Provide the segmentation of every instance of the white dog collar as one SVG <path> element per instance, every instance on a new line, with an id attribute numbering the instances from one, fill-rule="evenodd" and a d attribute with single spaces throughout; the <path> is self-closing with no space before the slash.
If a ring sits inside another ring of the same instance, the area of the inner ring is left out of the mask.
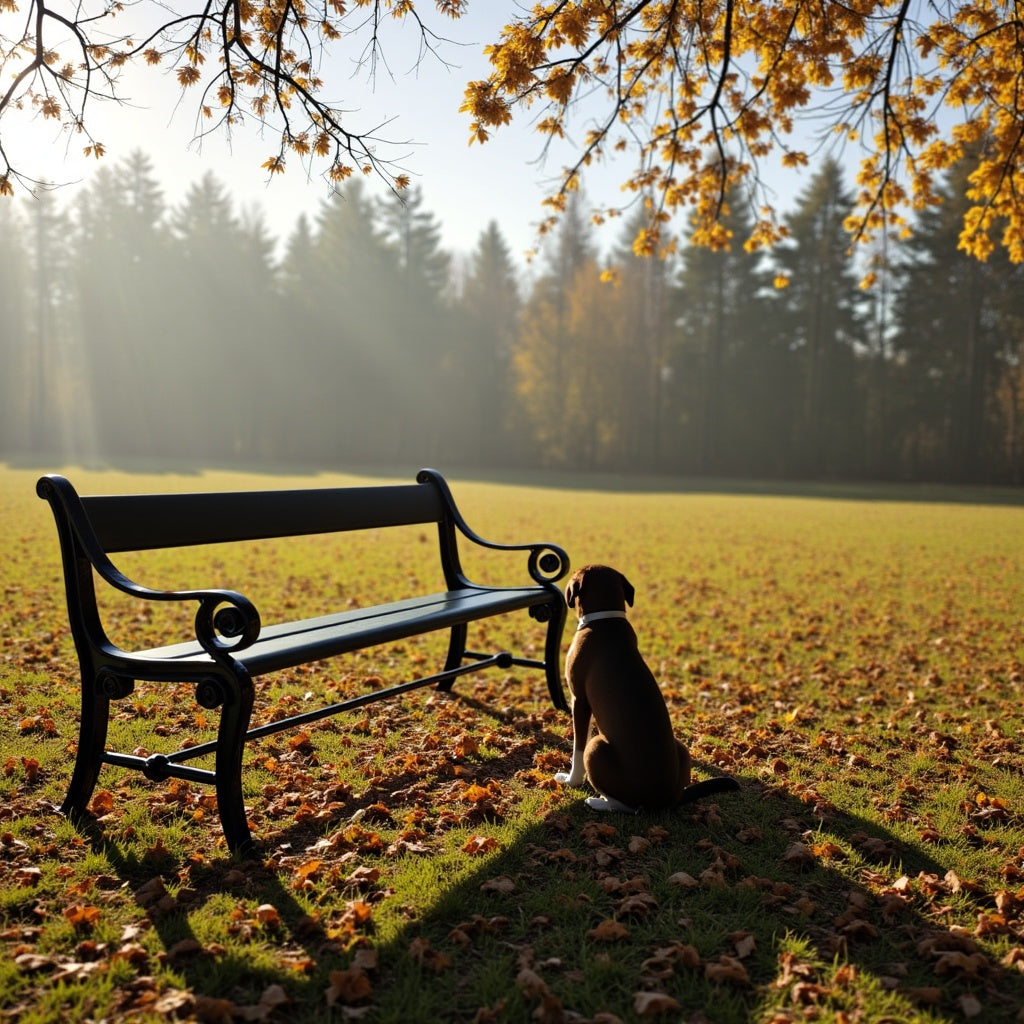
<path id="1" fill-rule="evenodd" d="M 626 611 L 609 610 L 611 611 L 602 611 L 586 614 L 580 618 L 577 627 L 577 631 L 589 626 L 592 622 L 603 619 L 618 618 L 626 618 Z"/>

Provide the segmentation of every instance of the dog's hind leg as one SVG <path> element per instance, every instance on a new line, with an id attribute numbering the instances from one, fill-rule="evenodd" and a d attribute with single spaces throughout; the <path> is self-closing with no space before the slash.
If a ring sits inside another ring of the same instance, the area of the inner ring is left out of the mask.
<path id="1" fill-rule="evenodd" d="M 629 777 L 614 747 L 601 735 L 591 736 L 586 748 L 584 760 L 589 781 L 601 797 L 587 799 L 587 805 L 596 810 L 635 813 L 640 801 L 631 802 L 635 795 L 629 786 L 623 784 Z"/>
<path id="2" fill-rule="evenodd" d="M 601 796 L 595 797 L 587 798 L 586 802 L 587 806 L 594 810 L 604 812 L 614 812 L 630 814 L 635 814 L 639 813 L 639 809 L 627 805 L 608 797 Z"/>
<path id="3" fill-rule="evenodd" d="M 680 797 L 685 789 L 690 785 L 691 779 L 691 757 L 688 748 L 680 741 L 676 739 L 676 745 L 679 762 L 679 769 L 677 782 L 678 790 L 677 788 L 676 800 Z"/>

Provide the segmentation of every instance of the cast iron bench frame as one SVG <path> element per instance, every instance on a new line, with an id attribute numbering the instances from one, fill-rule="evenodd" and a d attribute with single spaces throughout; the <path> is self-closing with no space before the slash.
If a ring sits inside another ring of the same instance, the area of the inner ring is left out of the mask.
<path id="1" fill-rule="evenodd" d="M 76 759 L 62 811 L 75 821 L 84 819 L 103 764 L 138 770 L 154 782 L 173 777 L 214 786 L 224 836 L 231 851 L 243 856 L 255 850 L 243 802 L 242 772 L 245 743 L 433 684 L 447 691 L 456 677 L 488 667 L 542 669 L 554 707 L 568 711 L 561 680 L 560 649 L 567 608 L 557 581 L 567 574 L 570 560 L 563 549 L 551 543 L 503 544 L 484 540 L 466 525 L 441 474 L 423 468 L 413 484 L 269 491 L 80 496 L 67 478 L 52 474 L 39 479 L 36 493 L 51 504 L 59 536 L 70 626 L 81 669 L 81 715 Z M 109 559 L 111 553 L 436 523 L 446 591 L 265 627 L 254 604 L 240 593 L 227 589 L 154 590 L 129 580 Z M 444 628 L 451 632 L 442 671 L 251 728 L 254 677 Z M 111 702 L 130 696 L 137 680 L 153 683 L 192 683 L 199 706 L 220 710 L 217 739 L 173 752 L 142 757 L 105 749 Z M 145 650 L 125 651 L 108 638 L 97 603 L 95 578 L 143 601 L 197 602 L 194 641 Z M 547 626 L 543 660 L 467 650 L 468 623 L 524 609 Z M 528 552 L 527 570 L 532 582 L 520 587 L 492 587 L 471 582 L 462 572 L 458 536 L 490 550 Z M 186 764 L 192 759 L 214 754 L 214 771 Z"/>

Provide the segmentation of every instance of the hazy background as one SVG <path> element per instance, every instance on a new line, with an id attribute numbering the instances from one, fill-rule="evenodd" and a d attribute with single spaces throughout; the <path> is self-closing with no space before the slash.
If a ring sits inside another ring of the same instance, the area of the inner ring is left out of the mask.
<path id="1" fill-rule="evenodd" d="M 209 172 L 190 183 L 181 200 L 168 203 L 155 165 L 142 150 L 102 168 L 83 189 L 0 203 L 0 309 L 0 455 L 9 459 L 326 469 L 368 464 L 503 467 L 803 479 L 861 479 L 1020 483 L 1024 434 L 1021 410 L 1024 272 L 997 253 L 983 265 L 956 250 L 963 194 L 955 171 L 944 206 L 923 216 L 913 239 L 893 249 L 874 290 L 859 287 L 865 255 L 851 256 L 842 224 L 851 207 L 840 166 L 824 161 L 794 199 L 788 243 L 769 255 L 687 248 L 674 261 L 636 259 L 629 246 L 636 224 L 620 222 L 618 245 L 599 247 L 582 204 L 572 208 L 527 276 L 497 221 L 481 222 L 469 257 L 455 261 L 444 245 L 443 222 L 424 191 L 380 198 L 358 181 L 277 238 L 258 211 L 238 205 L 230 185 Z M 731 226 L 744 238 L 744 203 L 736 201 Z"/>
<path id="2" fill-rule="evenodd" d="M 441 60 L 421 52 L 409 27 L 387 26 L 383 63 L 370 75 L 357 44 L 339 48 L 327 66 L 328 94 L 346 97 L 354 120 L 396 143 L 386 154 L 413 175 L 413 189 L 403 204 L 374 177 L 347 185 L 341 198 L 297 165 L 269 183 L 259 165 L 277 148 L 248 129 L 195 144 L 194 110 L 161 70 L 126 77 L 127 107 L 97 106 L 92 126 L 109 157 L 89 160 L 42 121 L 5 121 L 4 142 L 25 172 L 63 185 L 0 203 L 0 457 L 38 461 L 257 465 L 315 469 L 362 465 L 518 467 L 770 478 L 913 480 L 1018 484 L 1024 474 L 1021 351 L 1024 340 L 1024 273 L 998 254 L 982 265 L 957 252 L 963 173 L 948 177 L 946 207 L 923 215 L 913 240 L 851 254 L 842 222 L 850 208 L 849 167 L 823 157 L 803 173 L 773 180 L 793 237 L 769 256 L 687 250 L 667 262 L 637 260 L 629 247 L 636 225 L 627 217 L 596 229 L 589 208 L 616 201 L 626 166 L 595 167 L 584 182 L 586 193 L 530 264 L 540 199 L 561 161 L 557 149 L 543 166 L 528 115 L 483 146 L 467 146 L 467 119 L 458 113 L 465 81 L 487 74 L 482 45 L 496 39 L 508 12 L 477 3 L 465 20 L 442 24 Z M 733 196 L 735 237 L 745 237 L 743 196 Z M 879 283 L 866 292 L 858 282 L 880 260 Z M 672 225 L 685 243 L 688 225 Z"/>

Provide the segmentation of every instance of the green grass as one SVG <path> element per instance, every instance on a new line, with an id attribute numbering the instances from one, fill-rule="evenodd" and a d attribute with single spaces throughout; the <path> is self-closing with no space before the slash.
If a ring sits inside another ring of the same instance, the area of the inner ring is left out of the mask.
<path id="1" fill-rule="evenodd" d="M 76 660 L 68 633 L 56 541 L 47 506 L 34 497 L 34 472 L 0 468 L 0 519 L 5 540 L 0 640 L 0 1014 L 16 1022 L 195 1019 L 202 1021 L 574 1021 L 849 1022 L 1018 1021 L 1024 1000 L 1024 756 L 1020 750 L 1024 512 L 1000 492 L 715 493 L 651 488 L 606 492 L 584 479 L 562 487 L 454 480 L 454 492 L 471 526 L 494 540 L 555 540 L 580 564 L 599 560 L 622 568 L 638 588 L 631 618 L 701 775 L 731 772 L 743 790 L 675 813 L 599 818 L 550 776 L 569 762 L 568 718 L 548 707 L 542 680 L 518 669 L 463 678 L 451 696 L 419 693 L 311 727 L 307 744 L 280 733 L 249 751 L 245 796 L 262 857 L 239 863 L 226 854 L 209 796 L 198 785 L 156 784 L 109 767 L 100 778 L 97 821 L 78 830 L 58 814 L 76 743 Z M 436 584 L 436 541 L 419 529 L 119 557 L 128 574 L 151 586 L 233 586 L 257 602 L 265 621 L 401 596 Z M 444 658 L 444 640 L 433 636 L 259 681 L 256 719 L 410 677 Z M 156 751 L 212 737 L 217 715 L 193 704 L 190 688 L 141 686 L 117 706 L 110 745 Z M 69 472 L 85 492 L 322 485 L 350 479 Z M 162 643 L 189 636 L 192 609 L 145 609 L 107 595 L 103 604 L 113 632 L 127 642 Z M 525 616 L 479 626 L 481 644 L 541 643 L 543 633 Z M 522 579 L 522 561 L 472 556 L 466 569 L 495 583 Z"/>

